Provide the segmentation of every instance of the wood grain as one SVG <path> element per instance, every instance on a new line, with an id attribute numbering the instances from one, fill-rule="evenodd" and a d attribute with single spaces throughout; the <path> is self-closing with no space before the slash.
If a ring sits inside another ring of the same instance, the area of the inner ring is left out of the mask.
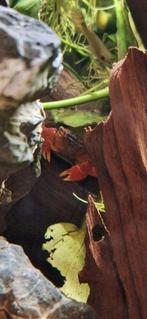
<path id="1" fill-rule="evenodd" d="M 147 55 L 134 48 L 131 48 L 125 60 L 119 62 L 113 67 L 110 83 L 110 96 L 112 111 L 107 120 L 99 125 L 92 131 L 88 133 L 86 139 L 87 147 L 93 161 L 97 168 L 100 187 L 102 191 L 107 211 L 106 218 L 106 225 L 111 235 L 111 239 L 113 256 L 119 278 L 124 290 L 128 312 L 128 319 L 147 319 L 147 247 L 146 249 L 147 236 L 147 139 Z"/>

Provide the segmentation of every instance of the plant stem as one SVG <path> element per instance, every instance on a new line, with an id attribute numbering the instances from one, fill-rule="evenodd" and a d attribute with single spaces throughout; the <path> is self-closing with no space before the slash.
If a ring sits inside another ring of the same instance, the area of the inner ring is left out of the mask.
<path id="1" fill-rule="evenodd" d="M 94 86 L 88 89 L 81 94 L 82 95 L 86 95 L 90 93 L 94 92 L 99 89 L 99 90 L 103 88 L 101 87 L 104 86 L 108 85 L 109 80 L 108 79 L 104 79 L 104 80 L 100 82 Z"/>
<path id="2" fill-rule="evenodd" d="M 61 38 L 62 43 L 63 43 L 71 48 L 72 48 L 79 52 L 82 56 L 87 57 L 89 56 L 89 50 L 83 47 L 81 46 L 83 45 L 78 45 L 72 42 L 70 42 L 67 40 L 63 38 Z"/>
<path id="3" fill-rule="evenodd" d="M 117 38 L 118 56 L 118 60 L 123 59 L 126 54 L 128 49 L 127 40 L 126 28 L 124 14 L 124 9 L 123 2 L 119 0 L 114 0 L 115 10 L 116 14 L 117 28 Z"/>
<path id="4" fill-rule="evenodd" d="M 78 104 L 83 104 L 88 102 L 92 102 L 92 101 L 101 99 L 109 96 L 109 90 L 107 86 L 106 88 L 102 89 L 97 92 L 93 92 L 93 93 L 80 96 L 68 99 L 56 101 L 50 102 L 41 103 L 44 109 L 50 109 L 67 108 L 73 106 L 80 105 Z"/>
<path id="5" fill-rule="evenodd" d="M 129 9 L 128 16 L 128 17 L 131 29 L 136 40 L 139 48 L 141 50 L 145 53 L 145 47 L 142 40 L 140 36 L 140 34 L 139 34 L 134 21 L 130 10 Z"/>

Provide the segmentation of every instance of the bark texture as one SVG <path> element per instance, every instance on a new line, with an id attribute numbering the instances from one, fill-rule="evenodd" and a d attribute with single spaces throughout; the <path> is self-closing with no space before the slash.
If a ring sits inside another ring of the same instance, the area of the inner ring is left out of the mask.
<path id="1" fill-rule="evenodd" d="M 89 204 L 86 217 L 87 229 L 87 233 L 85 242 L 86 246 L 86 260 L 84 268 L 80 274 L 80 280 L 83 282 L 88 282 L 90 289 L 90 295 L 88 299 L 88 303 L 93 306 L 93 307 L 102 319 L 107 319 L 111 318 L 116 319 L 123 319 L 127 318 L 127 309 L 123 289 L 119 280 L 115 265 L 113 258 L 113 253 L 111 245 L 110 234 L 101 215 L 97 210 L 94 203 L 93 199 L 89 195 Z M 115 306 L 117 301 L 117 307 Z"/>
<path id="2" fill-rule="evenodd" d="M 147 55 L 134 48 L 131 48 L 126 59 L 117 63 L 114 67 L 111 75 L 110 86 L 110 96 L 112 111 L 108 119 L 99 125 L 93 130 L 87 134 L 86 141 L 88 150 L 97 169 L 100 187 L 102 191 L 107 212 L 105 219 L 105 223 L 110 235 L 114 264 L 117 272 L 119 284 L 121 285 L 126 303 L 127 311 L 124 318 L 135 319 L 147 319 L 147 246 L 146 248 L 147 237 L 147 137 Z M 107 319 L 112 318 L 111 314 L 108 314 Z M 116 297 L 116 310 L 118 305 L 118 301 Z M 102 318 L 105 318 L 105 308 L 104 311 Z M 118 317 L 122 318 L 122 311 Z M 111 303 L 111 299 L 108 299 L 108 303 Z"/>

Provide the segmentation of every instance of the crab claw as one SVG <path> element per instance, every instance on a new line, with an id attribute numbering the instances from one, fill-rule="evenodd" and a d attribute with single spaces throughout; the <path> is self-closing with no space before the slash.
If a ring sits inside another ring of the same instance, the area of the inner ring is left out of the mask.
<path id="1" fill-rule="evenodd" d="M 86 161 L 80 164 L 75 165 L 68 169 L 60 173 L 59 176 L 63 178 L 64 181 L 80 181 L 86 178 L 88 175 L 96 177 L 97 176 L 95 167 L 89 162 L 91 161 Z"/>
<path id="2" fill-rule="evenodd" d="M 50 142 L 46 140 L 45 139 L 42 145 L 42 155 L 44 158 L 44 159 L 49 161 L 50 163 L 51 157 L 51 151 Z"/>
<path id="3" fill-rule="evenodd" d="M 51 161 L 51 151 L 46 151 L 48 152 L 42 151 L 42 154 L 43 158 L 49 162 Z"/>
<path id="4" fill-rule="evenodd" d="M 52 142 L 53 140 L 57 130 L 54 128 L 48 128 L 44 127 L 42 131 L 42 137 L 44 141 L 43 140 L 42 149 L 42 154 L 44 158 L 45 159 L 49 161 L 50 163 L 51 157 Z"/>

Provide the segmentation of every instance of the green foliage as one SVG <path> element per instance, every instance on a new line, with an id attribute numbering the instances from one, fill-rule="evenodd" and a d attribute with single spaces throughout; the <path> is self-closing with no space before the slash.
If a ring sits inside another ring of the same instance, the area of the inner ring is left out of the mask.
<path id="1" fill-rule="evenodd" d="M 94 202 L 96 208 L 100 213 L 104 213 L 106 211 L 105 208 L 103 201 L 99 202 Z"/>
<path id="2" fill-rule="evenodd" d="M 64 58 L 63 62 L 73 73 L 78 75 L 78 79 L 84 84 L 86 88 L 94 91 L 94 93 L 81 96 L 69 100 L 45 103 L 43 108 L 50 109 L 68 107 L 92 101 L 108 95 L 108 87 L 101 86 L 103 82 L 108 82 L 112 63 L 122 58 L 126 55 L 129 46 L 136 45 L 143 49 L 141 40 L 137 32 L 125 0 L 71 0 L 69 6 L 69 0 L 10 0 L 10 6 L 22 13 L 37 18 L 39 18 L 49 25 L 52 29 L 56 31 L 62 41 Z M 85 113 L 77 113 L 77 115 L 65 114 L 65 119 L 61 116 L 57 119 L 66 124 L 70 123 L 71 126 L 83 125 L 88 123 L 100 121 L 97 113 L 94 120 L 92 112 L 87 112 L 87 116 Z M 99 91 L 93 89 L 97 85 L 107 91 L 105 96 L 101 94 L 101 90 Z"/>
<path id="3" fill-rule="evenodd" d="M 92 87 L 95 82 L 103 81 L 104 79 L 108 79 L 109 75 L 110 67 L 108 63 L 104 63 L 94 54 L 99 51 L 98 47 L 103 47 L 103 51 L 105 50 L 107 56 L 111 57 L 111 48 L 107 48 L 104 43 L 103 38 L 99 39 L 94 32 L 96 16 L 98 7 L 97 2 L 92 0 L 87 1 L 83 0 L 74 0 L 70 1 L 70 6 L 68 0 L 63 1 L 51 0 L 45 0 L 41 2 L 40 19 L 47 23 L 51 27 L 56 31 L 60 38 L 63 44 L 64 60 L 66 64 L 80 75 L 80 79 L 88 88 Z M 79 21 L 79 15 L 83 14 L 83 20 Z M 110 42 L 113 47 L 115 47 L 115 42 Z M 84 29 L 83 26 L 83 22 L 84 20 Z"/>
<path id="4" fill-rule="evenodd" d="M 113 59 L 116 61 L 125 57 L 129 46 L 138 44 L 139 42 L 140 48 L 142 44 L 138 35 L 137 38 L 132 18 L 130 18 L 129 11 L 125 0 L 107 0 L 103 1 L 99 0 L 96 1 L 92 0 L 71 1 L 69 6 L 67 0 L 63 1 L 43 0 L 40 12 L 40 17 L 54 29 L 59 35 L 62 41 L 64 48 L 64 61 L 67 67 L 74 73 L 78 74 L 78 78 L 83 82 L 86 87 L 92 90 L 96 83 L 100 86 L 104 82 L 108 82 L 111 66 L 112 68 L 111 54 L 109 57 L 109 53 L 113 53 Z M 68 100 L 48 103 L 43 104 L 45 108 L 55 108 L 68 107 L 80 104 L 94 100 L 97 93 L 100 98 L 102 97 L 99 91 L 95 91 L 93 95 L 82 96 Z M 102 52 L 105 58 L 103 62 L 101 59 L 100 52 Z M 67 119 L 65 114 L 65 122 L 62 117 L 62 122 L 65 124 Z M 79 120 L 78 112 L 77 115 L 77 124 Z M 99 34 L 101 38 L 97 37 L 96 34 Z M 71 116 L 68 120 L 70 121 Z"/>
<path id="5" fill-rule="evenodd" d="M 12 8 L 18 11 L 23 14 L 30 16 L 37 19 L 38 17 L 38 15 L 40 7 L 40 1 L 42 0 L 10 0 L 9 3 L 11 8 Z"/>
<path id="6" fill-rule="evenodd" d="M 40 14 L 39 12 L 40 19 L 53 28 L 57 33 L 60 37 L 62 39 L 66 34 L 66 40 L 71 39 L 71 38 L 74 34 L 75 33 L 74 26 L 71 22 L 70 15 L 70 9 L 74 6 L 78 6 L 78 0 L 71 0 L 69 6 L 69 0 L 43 0 L 41 1 Z"/>
<path id="7" fill-rule="evenodd" d="M 75 110 L 66 110 L 66 112 L 64 111 L 52 110 L 51 113 L 53 118 L 56 123 L 61 123 L 69 126 L 74 128 L 79 127 L 91 125 L 95 123 L 97 123 L 103 120 L 105 118 L 102 116 L 98 113 L 90 111 L 81 111 L 77 110 L 75 113 Z"/>
<path id="8" fill-rule="evenodd" d="M 136 40 L 130 27 L 128 16 L 128 8 L 127 8 L 125 0 L 114 0 L 116 16 L 117 24 L 117 44 L 118 56 L 118 60 L 124 58 L 128 50 L 128 47 L 131 45 L 137 45 Z"/>

